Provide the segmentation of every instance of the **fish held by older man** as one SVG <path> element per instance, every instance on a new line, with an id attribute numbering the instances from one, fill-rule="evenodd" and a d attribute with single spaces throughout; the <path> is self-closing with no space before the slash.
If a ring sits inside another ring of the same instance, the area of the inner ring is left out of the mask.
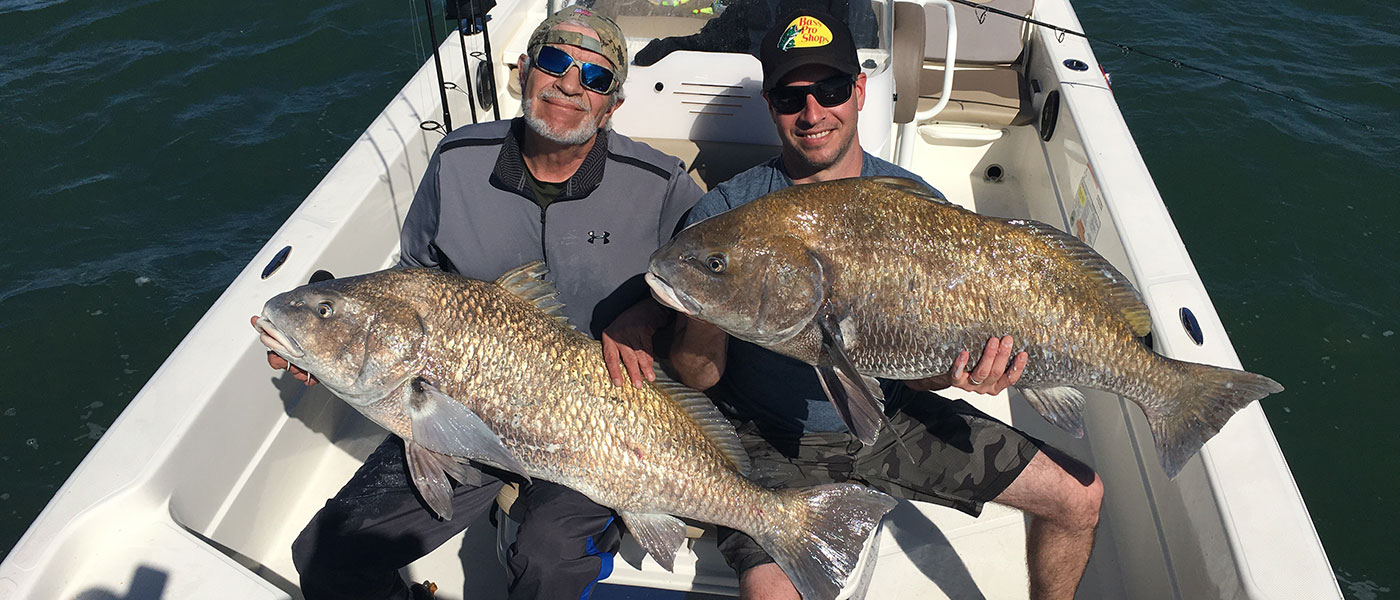
<path id="1" fill-rule="evenodd" d="M 768 550 L 806 599 L 833 599 L 850 574 L 875 527 L 896 502 L 885 494 L 850 483 L 789 490 L 766 490 L 745 477 L 749 461 L 732 427 L 706 397 L 660 374 L 643 388 L 612 385 L 598 342 L 577 331 L 567 321 L 538 261 L 511 271 L 492 283 L 426 269 L 397 269 L 307 285 L 269 299 L 255 325 L 265 346 L 307 371 L 353 407 L 404 440 L 412 479 L 428 505 L 442 518 L 451 518 L 450 478 L 465 481 L 473 475 L 460 466 L 468 460 L 565 485 L 618 512 L 640 545 L 668 571 L 685 536 L 682 517 L 727 526 L 747 533 Z"/>
<path id="2" fill-rule="evenodd" d="M 652 255 L 647 279 L 656 297 L 671 307 L 722 328 L 729 334 L 815 366 L 829 397 L 854 433 L 869 444 L 885 422 L 874 377 L 910 380 L 945 374 L 961 350 L 979 347 L 989 338 L 1011 335 L 1030 358 L 1017 387 L 1041 416 L 1076 436 L 1082 436 L 1084 395 L 1077 388 L 1103 390 L 1132 400 L 1145 412 L 1163 469 L 1172 477 L 1241 407 L 1283 388 L 1268 377 L 1242 371 L 1174 360 L 1153 352 L 1140 339 L 1150 331 L 1150 311 L 1126 277 L 1082 241 L 1040 222 L 982 216 L 934 196 L 926 187 L 907 179 L 878 177 L 846 179 L 785 188 L 688 227 Z"/>

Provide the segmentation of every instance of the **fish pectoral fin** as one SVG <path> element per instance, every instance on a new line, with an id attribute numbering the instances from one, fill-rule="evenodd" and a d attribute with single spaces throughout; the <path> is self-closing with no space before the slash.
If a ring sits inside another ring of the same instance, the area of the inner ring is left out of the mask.
<path id="1" fill-rule="evenodd" d="M 453 517 L 452 492 L 449 475 L 461 482 L 468 478 L 459 462 L 453 457 L 431 451 L 414 442 L 405 441 L 405 450 L 410 476 L 414 486 L 432 511 L 442 519 L 449 520 Z"/>
<path id="2" fill-rule="evenodd" d="M 854 383 L 842 373 L 830 367 L 815 367 L 824 392 L 851 433 L 867 445 L 872 444 L 887 419 L 882 411 L 883 395 L 877 381 L 862 379 Z M 879 396 L 873 400 L 865 400 L 864 396 L 872 386 L 875 391 L 871 396 Z"/>
<path id="3" fill-rule="evenodd" d="M 859 372 L 844 351 L 844 342 L 839 324 L 834 316 L 823 315 L 817 319 L 822 333 L 822 349 L 836 367 L 816 367 L 823 388 L 836 410 L 851 432 L 867 446 L 873 443 L 881 428 L 889 425 L 889 421 L 883 412 L 884 396 L 878 381 Z"/>
<path id="4" fill-rule="evenodd" d="M 1056 386 L 1052 387 L 1021 388 L 1020 390 L 1030 405 L 1048 421 L 1078 438 L 1082 438 L 1084 434 L 1083 411 L 1085 397 L 1081 391 L 1071 386 Z"/>
<path id="5" fill-rule="evenodd" d="M 414 381 L 414 393 L 407 406 L 411 422 L 413 442 L 436 453 L 470 459 L 516 473 L 529 482 L 530 478 L 525 468 L 481 418 L 460 402 L 444 393 L 427 381 Z"/>
<path id="6" fill-rule="evenodd" d="M 675 555 L 685 540 L 685 524 L 679 518 L 663 513 L 645 513 L 621 512 L 619 513 L 627 527 L 642 548 L 659 564 L 669 572 L 673 570 Z"/>

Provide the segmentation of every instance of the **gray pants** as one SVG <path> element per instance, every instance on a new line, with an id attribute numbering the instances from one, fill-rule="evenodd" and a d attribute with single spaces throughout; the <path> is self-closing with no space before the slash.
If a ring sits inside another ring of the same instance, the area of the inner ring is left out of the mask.
<path id="1" fill-rule="evenodd" d="M 402 441 L 391 435 L 369 457 L 351 479 L 313 518 L 292 544 L 293 559 L 306 600 L 408 599 L 409 591 L 397 571 L 450 539 L 490 508 L 503 484 L 501 479 L 483 472 L 480 485 L 456 485 L 453 498 L 454 519 L 447 521 L 437 519 L 423 503 L 409 482 Z M 620 531 L 612 512 L 567 487 L 538 480 L 523 486 L 517 503 L 524 508 L 516 541 L 509 550 L 510 599 L 574 600 L 584 596 L 597 582 L 611 574 L 613 556 L 620 543 Z"/>
<path id="2" fill-rule="evenodd" d="M 753 463 L 754 480 L 765 487 L 790 488 L 837 482 L 857 482 L 899 498 L 937 503 L 978 517 L 984 504 L 1002 493 L 1020 474 L 1039 451 L 1039 441 L 961 401 L 953 401 L 929 392 L 918 392 L 898 384 L 887 397 L 892 431 L 882 431 L 873 444 L 867 447 L 847 431 L 798 433 L 764 430 L 762 423 L 751 421 L 737 423 L 738 433 Z M 774 560 L 746 534 L 724 527 L 718 528 L 718 548 L 736 574 Z M 904 441 L 902 449 L 896 439 Z"/>

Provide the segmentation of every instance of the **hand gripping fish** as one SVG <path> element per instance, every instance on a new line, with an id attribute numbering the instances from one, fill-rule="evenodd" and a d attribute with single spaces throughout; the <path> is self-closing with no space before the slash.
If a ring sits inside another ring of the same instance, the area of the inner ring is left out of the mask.
<path id="1" fill-rule="evenodd" d="M 443 518 L 451 518 L 450 478 L 467 478 L 460 464 L 470 460 L 568 486 L 617 512 L 640 545 L 668 571 L 684 538 L 683 516 L 746 532 L 769 552 L 807 600 L 836 598 L 879 520 L 896 504 L 889 496 L 855 484 L 839 484 L 788 490 L 765 490 L 744 477 L 750 462 L 732 428 L 707 397 L 663 376 L 643 388 L 613 385 L 604 365 L 600 345 L 568 324 L 541 262 L 514 269 L 493 284 L 425 269 L 397 269 L 308 285 L 269 299 L 255 325 L 265 346 L 310 373 L 355 408 L 405 441 L 411 476 L 427 504 Z"/>
<path id="2" fill-rule="evenodd" d="M 989 338 L 1011 334 L 1029 355 L 1028 367 L 1016 386 L 1043 417 L 1078 437 L 1083 435 L 1083 394 L 1074 386 L 1111 392 L 1136 402 L 1146 414 L 1164 471 L 1172 477 L 1245 404 L 1284 389 L 1269 378 L 1247 372 L 1174 360 L 1157 354 L 1141 342 L 1151 327 L 1149 310 L 1129 281 L 1104 258 L 1075 238 L 1040 222 L 982 216 L 932 196 L 924 186 L 907 179 L 882 177 L 847 179 L 785 188 L 691 226 L 652 255 L 647 280 L 660 302 L 720 327 L 732 335 L 815 366 L 828 395 L 855 435 L 870 444 L 885 421 L 875 377 L 910 380 L 946 374 L 960 350 L 979 347 Z"/>

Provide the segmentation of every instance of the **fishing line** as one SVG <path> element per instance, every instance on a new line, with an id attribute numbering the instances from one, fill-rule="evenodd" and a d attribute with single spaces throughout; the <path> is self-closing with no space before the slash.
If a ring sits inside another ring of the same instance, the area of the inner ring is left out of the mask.
<path id="1" fill-rule="evenodd" d="M 417 60 L 412 66 L 416 69 L 422 65 L 426 59 L 422 51 L 423 45 L 421 27 L 417 18 L 419 14 L 415 6 L 415 0 L 407 0 L 407 7 L 409 14 L 409 19 L 415 59 Z"/>
<path id="2" fill-rule="evenodd" d="M 417 19 L 420 13 L 416 7 L 416 0 L 407 0 L 406 4 L 409 15 L 410 28 L 415 61 L 412 66 L 416 68 L 424 64 L 427 58 L 424 48 L 427 37 L 423 31 L 423 24 Z M 438 121 L 429 119 L 420 121 L 420 129 L 427 131 L 433 131 L 445 137 L 448 131 L 444 124 Z M 421 103 L 426 104 L 426 99 L 420 96 Z M 443 87 L 448 89 L 455 89 L 455 86 L 448 88 L 445 84 Z"/>
<path id="3" fill-rule="evenodd" d="M 1180 60 L 1151 53 L 1120 43 L 1090 36 L 1082 32 L 1072 30 L 968 0 L 950 0 L 980 11 L 976 14 L 979 24 L 983 23 L 988 12 L 1052 30 L 1057 33 L 1057 41 L 1063 41 L 1065 35 L 1073 35 L 1094 43 L 1109 45 L 1117 48 L 1125 54 L 1135 53 L 1145 57 L 1168 63 L 1178 68 L 1184 68 L 1207 74 L 1283 98 L 1334 116 L 1351 123 L 1365 127 L 1368 131 L 1375 132 L 1376 127 L 1334 110 L 1295 97 L 1282 92 L 1209 69 L 1192 65 Z"/>

